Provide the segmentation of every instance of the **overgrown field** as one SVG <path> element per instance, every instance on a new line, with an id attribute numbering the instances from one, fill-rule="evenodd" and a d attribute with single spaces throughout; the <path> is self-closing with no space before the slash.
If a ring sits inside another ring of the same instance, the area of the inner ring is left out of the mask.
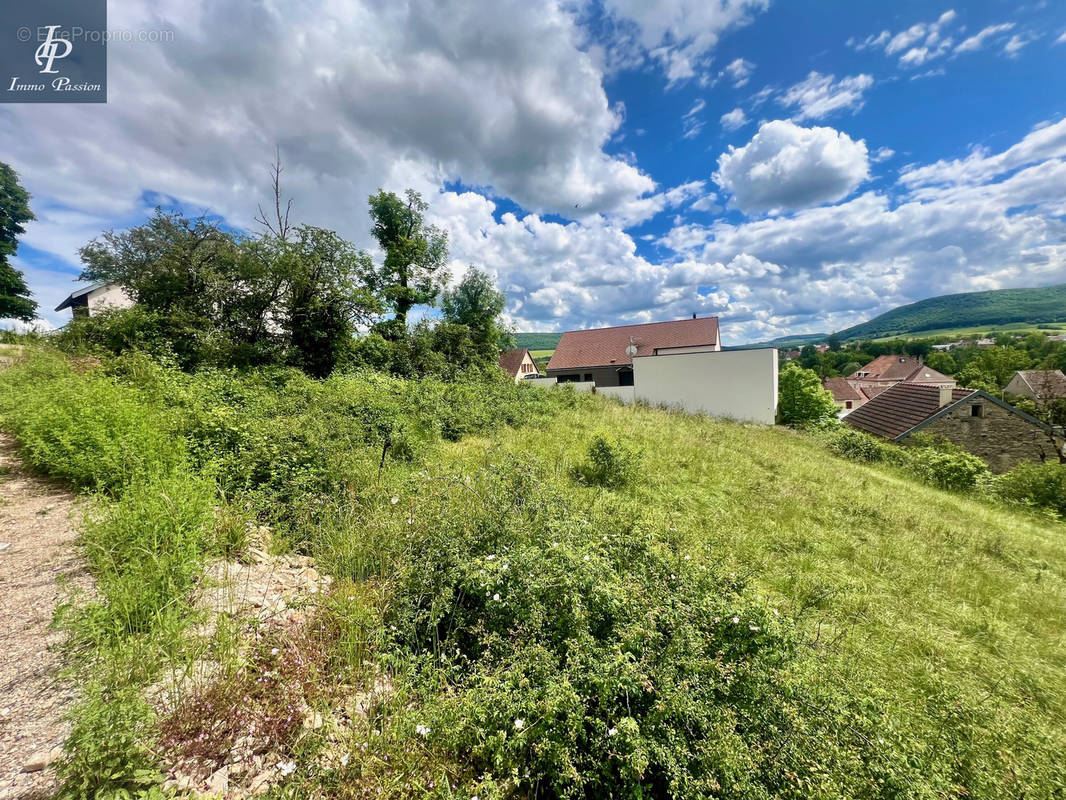
<path id="1" fill-rule="evenodd" d="M 408 382 L 367 373 L 314 382 L 292 371 L 185 375 L 131 356 L 80 372 L 53 356 L 0 372 L 0 421 L 19 436 L 27 461 L 98 496 L 82 541 L 101 592 L 63 617 L 72 637 L 70 664 L 86 686 L 63 771 L 68 797 L 157 792 L 160 765 L 192 748 L 207 761 L 221 754 L 242 731 L 208 724 L 212 715 L 263 728 L 293 766 L 275 797 L 915 797 L 1062 797 L 1066 780 L 1066 527 L 1057 520 L 926 487 L 896 468 L 842 460 L 813 436 L 614 405 L 589 396 L 501 383 Z M 275 549 L 310 554 L 335 581 L 302 630 L 234 647 L 221 629 L 205 644 L 188 601 L 206 558 L 240 555 L 251 523 L 270 526 Z M 192 686 L 169 716 L 143 699 L 162 672 L 216 659 L 219 671 Z M 355 713 L 340 714 L 370 687 L 383 687 Z M 327 719 L 322 727 L 299 723 L 310 714 Z"/>

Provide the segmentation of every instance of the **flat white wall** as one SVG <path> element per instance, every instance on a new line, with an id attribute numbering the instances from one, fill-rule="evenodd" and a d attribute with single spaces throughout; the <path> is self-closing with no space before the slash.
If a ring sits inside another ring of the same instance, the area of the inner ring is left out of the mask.
<path id="1" fill-rule="evenodd" d="M 87 303 L 90 316 L 101 311 L 106 308 L 127 308 L 133 305 L 133 301 L 120 286 L 108 285 L 89 293 Z"/>
<path id="2" fill-rule="evenodd" d="M 768 424 L 775 423 L 778 391 L 778 356 L 775 348 L 646 356 L 633 358 L 635 385 L 632 389 L 635 399 L 654 405 L 673 407 L 689 412 Z"/>
<path id="3" fill-rule="evenodd" d="M 550 388 L 558 385 L 571 387 L 577 392 L 592 392 L 595 388 L 595 382 L 591 381 L 587 382 L 567 382 L 560 385 L 555 377 L 545 377 L 537 379 L 531 379 L 519 381 L 522 385 L 533 386 L 541 388 Z"/>
<path id="4" fill-rule="evenodd" d="M 596 394 L 614 398 L 626 403 L 631 403 L 635 401 L 635 386 L 609 387 L 601 387 L 596 388 Z"/>

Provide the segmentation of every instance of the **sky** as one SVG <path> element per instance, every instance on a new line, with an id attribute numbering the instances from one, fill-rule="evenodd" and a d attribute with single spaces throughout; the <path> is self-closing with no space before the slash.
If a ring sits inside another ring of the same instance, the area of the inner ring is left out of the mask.
<path id="1" fill-rule="evenodd" d="M 279 147 L 295 221 L 327 227 L 373 251 L 366 197 L 377 190 L 417 189 L 429 200 L 431 219 L 449 233 L 453 282 L 472 265 L 490 272 L 508 295 L 507 321 L 518 331 L 553 331 L 717 314 L 726 346 L 791 334 L 835 331 L 905 303 L 945 293 L 1066 283 L 1066 0 L 872 3 L 838 0 L 453 0 L 153 0 L 109 3 L 110 29 L 166 33 L 110 43 L 107 105 L 0 105 L 0 159 L 14 166 L 31 195 L 34 213 L 13 263 L 24 271 L 48 325 L 63 325 L 70 313 L 50 310 L 78 285 L 78 249 L 103 231 L 137 225 L 158 206 L 216 217 L 254 233 L 257 204 L 269 199 L 269 167 Z"/>

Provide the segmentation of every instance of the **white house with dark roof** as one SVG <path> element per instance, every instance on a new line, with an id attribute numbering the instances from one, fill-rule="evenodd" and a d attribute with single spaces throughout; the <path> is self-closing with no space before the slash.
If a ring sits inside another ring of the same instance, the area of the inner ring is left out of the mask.
<path id="1" fill-rule="evenodd" d="M 107 308 L 128 308 L 135 303 L 119 285 L 106 283 L 96 283 L 71 293 L 54 311 L 61 311 L 70 307 L 74 316 L 86 315 L 92 316 Z"/>

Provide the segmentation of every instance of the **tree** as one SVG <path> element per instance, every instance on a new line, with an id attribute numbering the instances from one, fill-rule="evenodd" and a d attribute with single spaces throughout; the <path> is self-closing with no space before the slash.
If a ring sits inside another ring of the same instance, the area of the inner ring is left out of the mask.
<path id="1" fill-rule="evenodd" d="M 367 252 L 359 250 L 332 231 L 312 226 L 301 225 L 295 229 L 294 239 L 284 249 L 287 313 L 285 322 L 291 347 L 290 362 L 315 377 L 326 377 L 332 372 L 351 343 L 357 325 L 370 323 L 383 308 L 367 284 L 374 267 Z"/>
<path id="2" fill-rule="evenodd" d="M 448 322 L 466 326 L 475 344 L 495 361 L 499 351 L 513 343 L 511 335 L 499 321 L 507 302 L 504 293 L 498 290 L 493 281 L 485 272 L 472 267 L 457 287 L 443 293 L 441 305 L 445 318 Z"/>
<path id="3" fill-rule="evenodd" d="M 834 332 L 827 338 L 826 342 L 830 351 L 837 352 L 841 350 L 842 345 L 840 337 L 837 333 Z"/>
<path id="4" fill-rule="evenodd" d="M 370 215 L 373 222 L 372 233 L 385 254 L 382 265 L 376 270 L 375 283 L 385 300 L 393 307 L 395 323 L 391 330 L 393 336 L 401 335 L 406 329 L 408 312 L 416 305 L 432 305 L 439 295 L 447 278 L 448 242 L 446 233 L 426 223 L 425 216 L 428 206 L 419 193 L 411 189 L 406 192 L 406 201 L 393 193 L 381 190 L 369 198 Z"/>
<path id="5" fill-rule="evenodd" d="M 17 238 L 25 232 L 24 223 L 36 219 L 29 207 L 29 194 L 19 183 L 17 173 L 8 165 L 0 161 L 0 318 L 12 318 L 28 322 L 36 318 L 37 304 L 32 298 L 22 272 L 16 269 L 9 263 L 8 258 L 15 255 L 17 250 Z"/>
<path id="6" fill-rule="evenodd" d="M 817 374 L 790 361 L 782 370 L 779 376 L 779 390 L 778 419 L 779 423 L 797 427 L 835 420 L 838 410 L 831 393 L 823 387 Z"/>

